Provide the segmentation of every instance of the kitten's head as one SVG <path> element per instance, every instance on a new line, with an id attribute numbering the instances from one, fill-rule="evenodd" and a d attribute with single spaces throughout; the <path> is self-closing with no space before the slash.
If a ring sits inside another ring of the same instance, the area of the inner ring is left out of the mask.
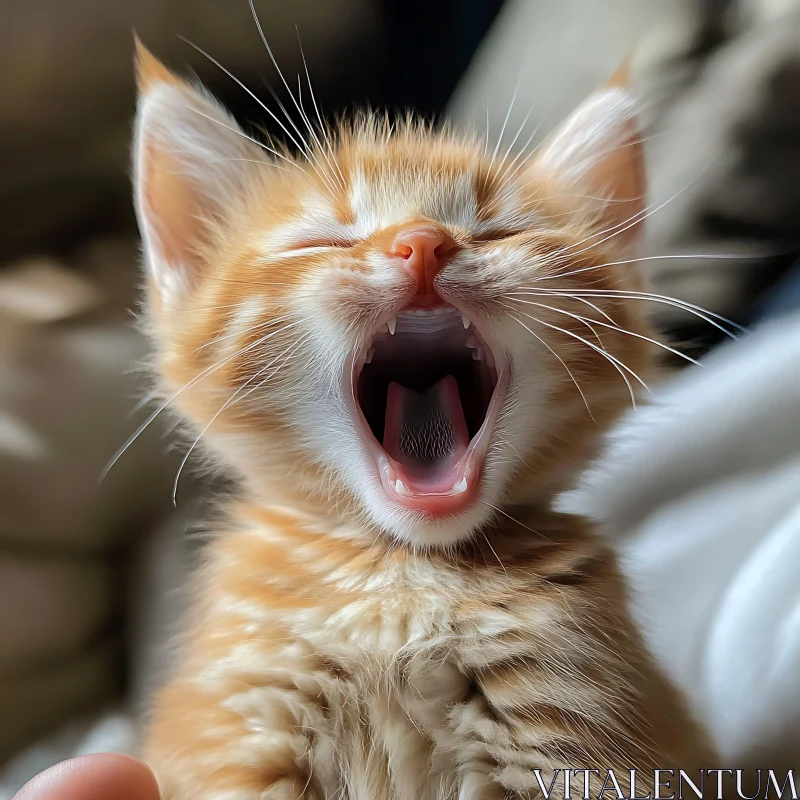
<path id="1" fill-rule="evenodd" d="M 368 115 L 338 130 L 324 132 L 309 119 L 306 131 L 289 133 L 308 144 L 309 156 L 296 159 L 258 145 L 210 97 L 177 78 L 140 47 L 139 74 L 140 97 L 135 142 L 135 192 L 149 285 L 148 307 L 164 391 L 211 452 L 235 469 L 254 496 L 355 522 L 372 539 L 377 528 L 416 546 L 447 545 L 471 535 L 508 504 L 545 501 L 567 484 L 611 420 L 629 403 L 652 352 L 637 304 L 625 298 L 638 285 L 626 254 L 643 211 L 643 157 L 626 87 L 617 80 L 595 94 L 532 159 L 410 121 L 396 127 Z"/>

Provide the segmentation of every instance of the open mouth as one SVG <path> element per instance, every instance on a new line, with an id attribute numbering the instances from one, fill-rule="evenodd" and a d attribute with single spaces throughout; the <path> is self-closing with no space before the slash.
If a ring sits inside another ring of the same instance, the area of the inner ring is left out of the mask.
<path id="1" fill-rule="evenodd" d="M 388 498 L 404 506 L 432 514 L 451 514 L 464 510 L 475 497 L 486 452 L 501 406 L 507 380 L 507 367 L 460 311 L 451 307 L 402 311 L 376 334 L 371 344 L 352 364 L 352 407 L 359 432 L 376 464 Z"/>

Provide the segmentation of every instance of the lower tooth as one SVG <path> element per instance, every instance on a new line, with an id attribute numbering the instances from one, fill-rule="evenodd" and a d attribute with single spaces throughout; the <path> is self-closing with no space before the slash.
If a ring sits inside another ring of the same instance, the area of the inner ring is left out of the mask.
<path id="1" fill-rule="evenodd" d="M 395 483 L 395 490 L 398 495 L 405 496 L 410 496 L 410 492 L 405 485 L 401 480 L 397 479 Z"/>
<path id="2" fill-rule="evenodd" d="M 453 486 L 453 493 L 460 494 L 466 492 L 468 485 L 466 477 L 463 477 L 458 483 Z"/>
<path id="3" fill-rule="evenodd" d="M 374 347 L 370 348 L 366 356 L 364 364 L 370 364 L 372 360 L 374 353 Z"/>

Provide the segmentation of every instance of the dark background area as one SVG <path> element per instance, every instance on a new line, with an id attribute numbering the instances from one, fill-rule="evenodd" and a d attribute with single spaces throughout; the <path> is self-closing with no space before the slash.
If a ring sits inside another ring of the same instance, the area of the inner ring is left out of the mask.
<path id="1" fill-rule="evenodd" d="M 382 68 L 383 81 L 376 96 L 380 104 L 392 109 L 414 108 L 424 114 L 436 114 L 441 111 L 471 59 L 475 50 L 503 4 L 503 0 L 383 0 L 385 47 Z"/>
<path id="2" fill-rule="evenodd" d="M 293 107 L 261 41 L 246 0 L 221 3 L 216 0 L 145 0 L 141 3 L 44 0 L 5 0 L 0 37 L 0 72 L 4 77 L 4 99 L 0 99 L 0 216 L 6 221 L 0 233 L 0 263 L 41 249 L 68 255 L 87 237 L 102 233 L 135 231 L 126 182 L 128 139 L 135 101 L 132 58 L 134 29 L 155 55 L 183 75 L 194 73 L 244 122 L 262 126 L 280 137 L 278 127 L 234 81 L 178 37 L 183 36 L 207 52 L 249 87 L 277 114 L 283 114 L 270 94 L 270 86 L 291 114 Z M 365 105 L 395 112 L 412 109 L 430 117 L 440 113 L 501 6 L 500 0 L 300 0 L 255 3 L 268 41 L 293 91 L 303 70 L 299 40 L 302 44 L 317 99 L 328 117 Z"/>

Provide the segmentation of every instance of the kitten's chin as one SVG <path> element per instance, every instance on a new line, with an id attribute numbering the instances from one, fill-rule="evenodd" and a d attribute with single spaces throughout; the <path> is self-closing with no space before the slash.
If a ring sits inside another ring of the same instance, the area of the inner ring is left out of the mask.
<path id="1" fill-rule="evenodd" d="M 469 516 L 478 501 L 486 456 L 506 394 L 509 377 L 509 366 L 501 354 L 495 352 L 472 323 L 453 307 L 402 312 L 374 336 L 372 343 L 346 365 L 344 380 L 346 401 L 359 437 L 379 479 L 385 500 L 397 510 L 413 511 L 421 530 L 440 531 L 449 542 L 459 538 L 456 531 L 443 533 Z M 470 525 L 465 525 L 462 536 L 470 533 Z"/>

